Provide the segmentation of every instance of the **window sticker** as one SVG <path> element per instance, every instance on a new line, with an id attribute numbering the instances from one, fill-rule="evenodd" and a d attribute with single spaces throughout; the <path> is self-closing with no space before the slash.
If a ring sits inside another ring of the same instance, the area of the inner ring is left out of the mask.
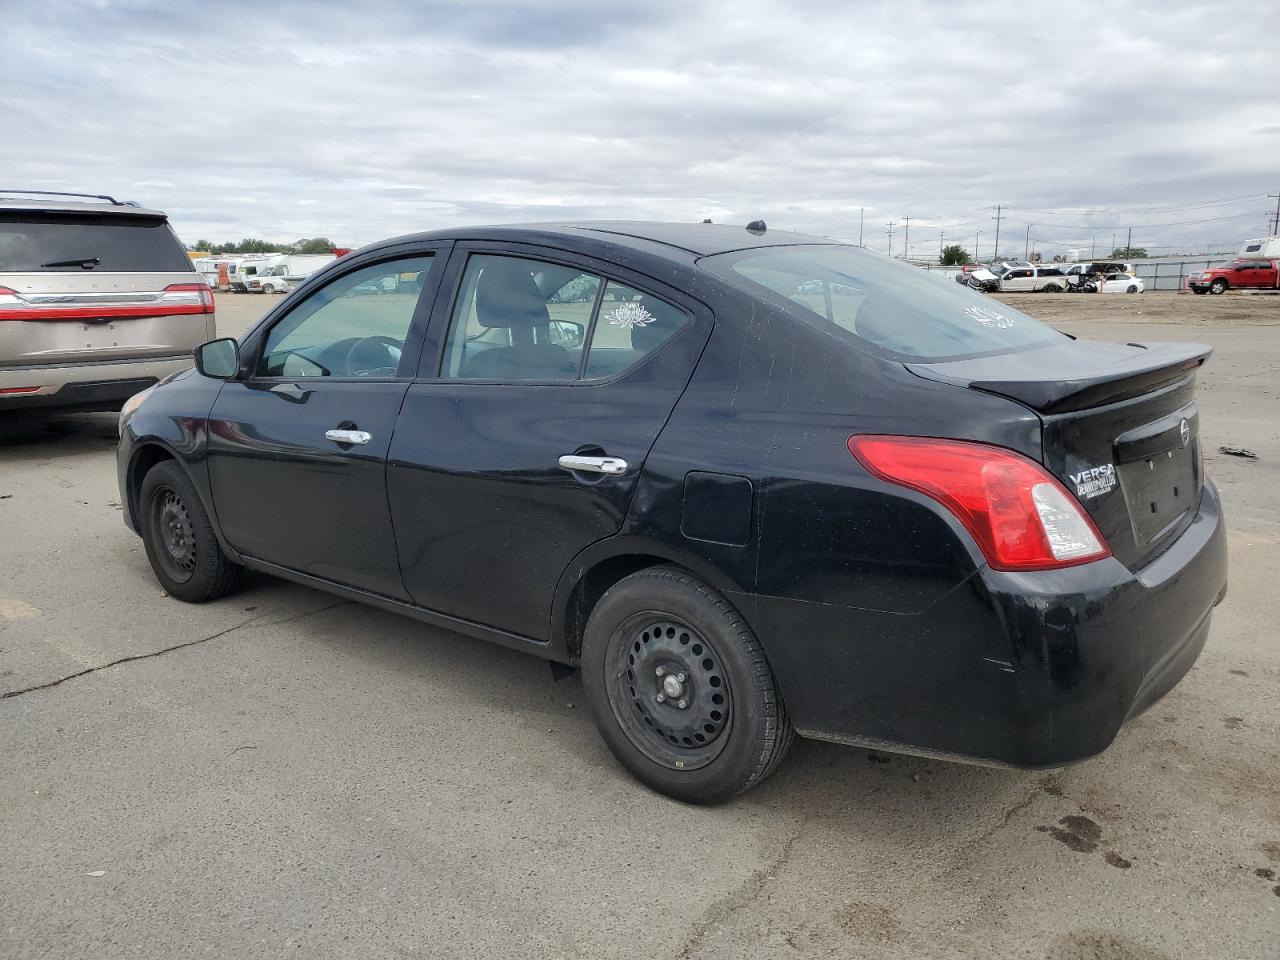
<path id="1" fill-rule="evenodd" d="M 645 327 L 654 321 L 655 317 L 639 303 L 626 302 L 619 305 L 604 317 L 611 324 L 627 329 L 638 327 Z"/>
<path id="2" fill-rule="evenodd" d="M 970 318 L 985 326 L 999 328 L 1009 328 L 1014 325 L 1014 321 L 993 309 L 979 306 L 971 306 L 965 309 L 965 314 Z"/>

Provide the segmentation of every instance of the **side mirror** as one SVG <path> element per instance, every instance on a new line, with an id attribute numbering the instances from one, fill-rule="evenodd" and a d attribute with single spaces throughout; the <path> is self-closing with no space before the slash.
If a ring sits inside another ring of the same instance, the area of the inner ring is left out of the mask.
<path id="1" fill-rule="evenodd" d="M 236 378 L 239 368 L 239 354 L 237 341 L 233 338 L 222 338 L 204 343 L 195 349 L 194 354 L 196 368 L 201 374 L 212 378 L 228 380 Z"/>
<path id="2" fill-rule="evenodd" d="M 585 328 L 583 324 L 562 320 L 552 320 L 549 327 L 549 342 L 571 349 L 582 346 L 585 334 Z"/>

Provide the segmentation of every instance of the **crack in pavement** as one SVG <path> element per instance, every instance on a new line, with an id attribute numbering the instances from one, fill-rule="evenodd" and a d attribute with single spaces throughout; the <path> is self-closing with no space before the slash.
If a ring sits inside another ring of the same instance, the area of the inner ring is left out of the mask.
<path id="1" fill-rule="evenodd" d="M 205 637 L 177 644 L 151 652 L 123 657 L 107 663 L 95 666 L 43 683 L 20 689 L 10 691 L 0 694 L 0 700 L 13 698 L 34 692 L 56 687 L 71 680 L 127 663 L 158 657 L 174 651 L 206 643 L 262 621 L 266 614 L 246 620 Z M 353 601 L 343 600 L 325 606 L 302 612 L 272 621 L 261 623 L 262 626 L 272 626 L 286 623 L 353 603 Z"/>
<path id="2" fill-rule="evenodd" d="M 771 862 L 752 873 L 743 884 L 710 907 L 704 914 L 703 918 L 695 923 L 692 931 L 680 951 L 676 954 L 677 960 L 689 960 L 713 929 L 721 925 L 733 915 L 757 901 L 764 892 L 766 883 L 780 870 L 789 863 L 795 845 L 805 828 L 806 822 L 802 820 L 784 843 L 780 852 Z"/>

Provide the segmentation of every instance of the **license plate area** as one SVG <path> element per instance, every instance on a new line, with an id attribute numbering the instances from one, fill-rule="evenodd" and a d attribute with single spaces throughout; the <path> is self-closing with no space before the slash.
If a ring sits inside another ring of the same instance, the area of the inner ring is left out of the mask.
<path id="1" fill-rule="evenodd" d="M 1141 546 L 1150 545 L 1198 503 L 1200 483 L 1196 464 L 1195 444 L 1189 445 L 1120 465 L 1118 472 L 1137 539 Z"/>

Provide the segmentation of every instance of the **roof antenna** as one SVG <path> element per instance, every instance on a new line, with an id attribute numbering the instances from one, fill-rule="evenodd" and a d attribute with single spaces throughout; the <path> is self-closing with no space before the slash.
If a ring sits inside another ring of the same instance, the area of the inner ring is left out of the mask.
<path id="1" fill-rule="evenodd" d="M 766 231 L 767 227 L 765 221 L 761 220 L 755 220 L 747 224 L 746 229 L 749 232 L 756 235 L 763 235 Z"/>

